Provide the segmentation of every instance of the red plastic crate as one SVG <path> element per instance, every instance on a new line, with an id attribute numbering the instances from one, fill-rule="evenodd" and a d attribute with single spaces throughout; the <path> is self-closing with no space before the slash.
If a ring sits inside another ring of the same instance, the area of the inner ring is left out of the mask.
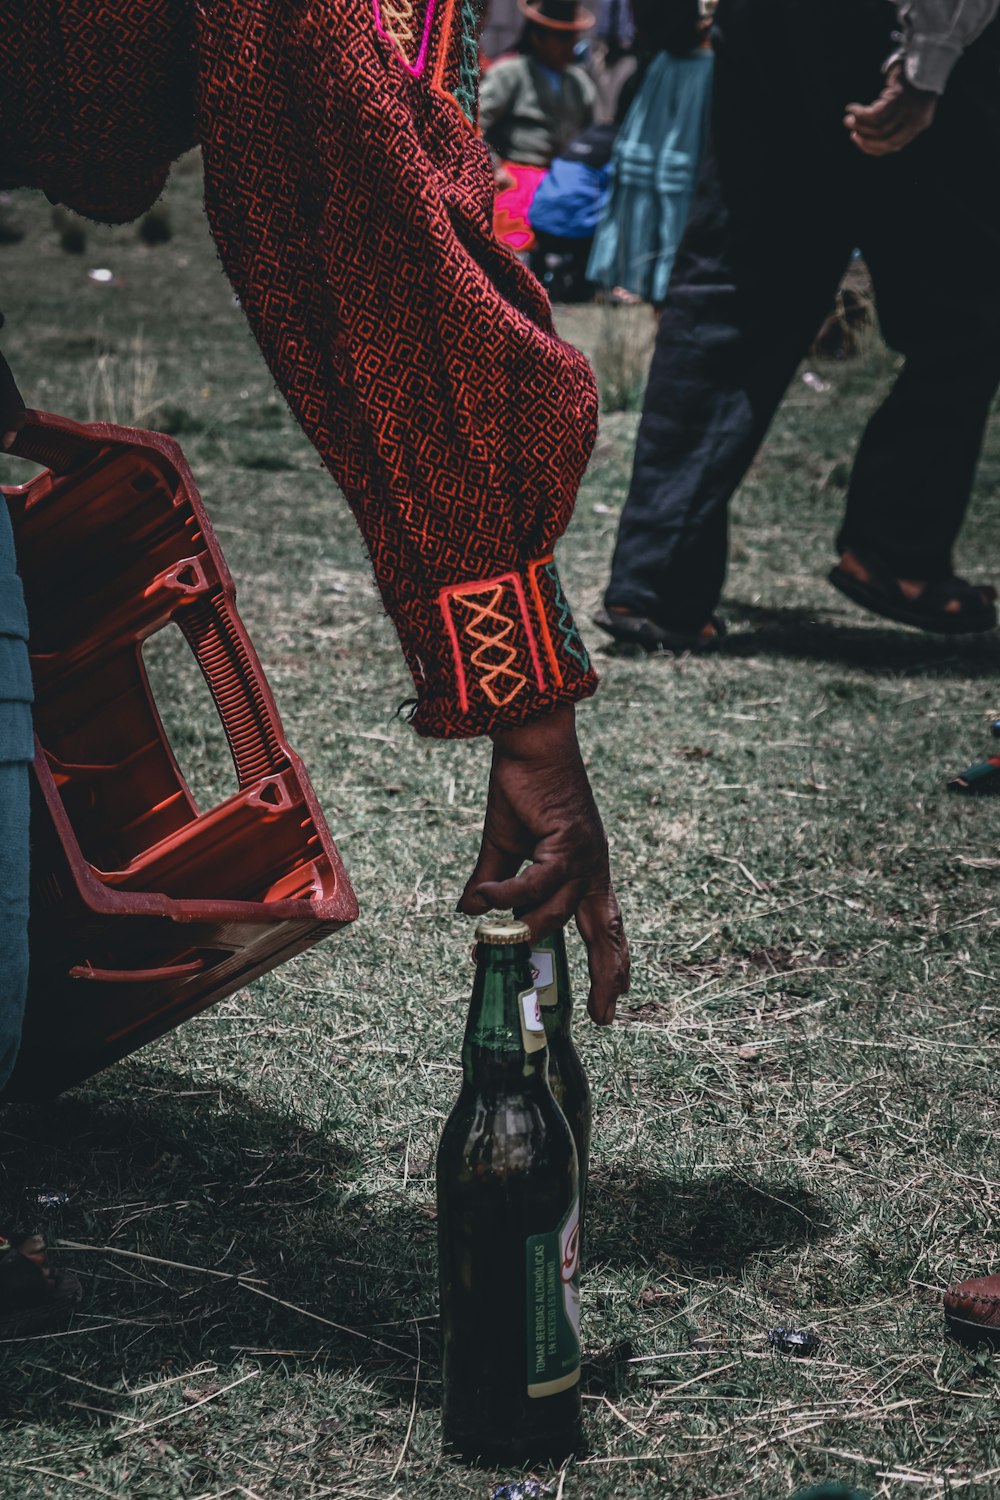
<path id="1" fill-rule="evenodd" d="M 11 511 L 30 624 L 30 649 L 36 696 L 32 840 L 31 980 L 22 1052 L 3 1099 L 50 1096 L 119 1059 L 356 918 L 357 903 L 304 768 L 286 741 L 270 689 L 235 606 L 233 583 L 180 447 L 167 436 L 104 424 L 83 425 L 32 411 L 13 452 L 48 468 L 24 486 L 2 491 Z M 232 753 L 240 790 L 214 808 L 199 812 L 167 741 L 142 663 L 142 642 L 172 622 L 181 629 L 209 685 Z"/>

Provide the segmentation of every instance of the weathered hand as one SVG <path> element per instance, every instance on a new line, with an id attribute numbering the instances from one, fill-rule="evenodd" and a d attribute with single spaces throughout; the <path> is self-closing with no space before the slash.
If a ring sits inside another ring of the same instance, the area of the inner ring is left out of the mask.
<path id="1" fill-rule="evenodd" d="M 2 355 L 0 355 L 0 443 L 4 449 L 9 448 L 15 439 L 17 431 L 23 423 L 25 410 L 24 403 L 10 370 Z"/>
<path id="2" fill-rule="evenodd" d="M 887 72 L 885 85 L 879 97 L 869 106 L 851 104 L 847 106 L 844 123 L 854 143 L 867 155 L 881 156 L 900 151 L 933 123 L 939 95 L 913 87 L 906 79 L 902 65 L 898 62 Z"/>
<path id="3" fill-rule="evenodd" d="M 573 917 L 588 949 L 590 977 L 589 1014 L 598 1025 L 613 1021 L 617 998 L 629 987 L 629 955 L 619 907 L 611 884 L 607 840 L 577 743 L 574 707 L 566 706 L 538 721 L 496 732 L 482 843 L 477 864 L 459 903 L 460 911 L 480 916 L 492 908 L 511 908 L 529 924 L 533 938 L 548 936 Z M 526 858 L 531 864 L 518 874 Z"/>

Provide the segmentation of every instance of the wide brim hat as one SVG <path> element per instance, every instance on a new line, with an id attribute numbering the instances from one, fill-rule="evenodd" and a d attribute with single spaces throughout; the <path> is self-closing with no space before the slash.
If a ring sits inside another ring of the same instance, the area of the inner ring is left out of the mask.
<path id="1" fill-rule="evenodd" d="M 582 32 L 588 30 L 596 24 L 596 17 L 573 0 L 540 0 L 540 4 L 533 4 L 528 0 L 518 0 L 518 7 L 521 12 L 530 22 L 548 29 L 567 32 Z"/>

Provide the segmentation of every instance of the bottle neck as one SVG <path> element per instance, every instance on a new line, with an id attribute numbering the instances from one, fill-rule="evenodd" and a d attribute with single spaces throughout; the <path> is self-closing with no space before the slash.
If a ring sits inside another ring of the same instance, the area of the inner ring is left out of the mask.
<path id="1" fill-rule="evenodd" d="M 548 938 L 540 939 L 533 947 L 533 964 L 546 1031 L 549 1036 L 571 1035 L 572 997 L 564 933 L 560 930 Z"/>
<path id="2" fill-rule="evenodd" d="M 537 1008 L 537 994 L 532 977 L 528 944 L 496 945 L 480 943 L 477 950 L 477 968 L 462 1054 L 465 1082 L 480 1088 L 513 1083 L 522 1088 L 528 1080 L 546 1080 L 547 1052 L 545 1029 Z"/>

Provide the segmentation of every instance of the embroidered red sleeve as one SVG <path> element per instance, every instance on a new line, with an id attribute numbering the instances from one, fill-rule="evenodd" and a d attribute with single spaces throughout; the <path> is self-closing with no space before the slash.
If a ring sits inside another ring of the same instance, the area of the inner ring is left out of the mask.
<path id="1" fill-rule="evenodd" d="M 280 387 L 347 497 L 366 541 L 382 596 L 393 619 L 417 688 L 416 729 L 425 734 L 460 737 L 525 720 L 591 693 L 597 683 L 555 571 L 551 548 L 568 521 L 594 438 L 597 396 L 585 358 L 555 335 L 546 298 L 532 276 L 492 237 L 492 175 L 486 151 L 469 122 L 476 105 L 475 7 L 467 0 L 315 0 L 307 7 L 217 0 L 200 17 L 202 74 L 198 109 L 206 163 L 208 213 L 222 258 Z"/>

